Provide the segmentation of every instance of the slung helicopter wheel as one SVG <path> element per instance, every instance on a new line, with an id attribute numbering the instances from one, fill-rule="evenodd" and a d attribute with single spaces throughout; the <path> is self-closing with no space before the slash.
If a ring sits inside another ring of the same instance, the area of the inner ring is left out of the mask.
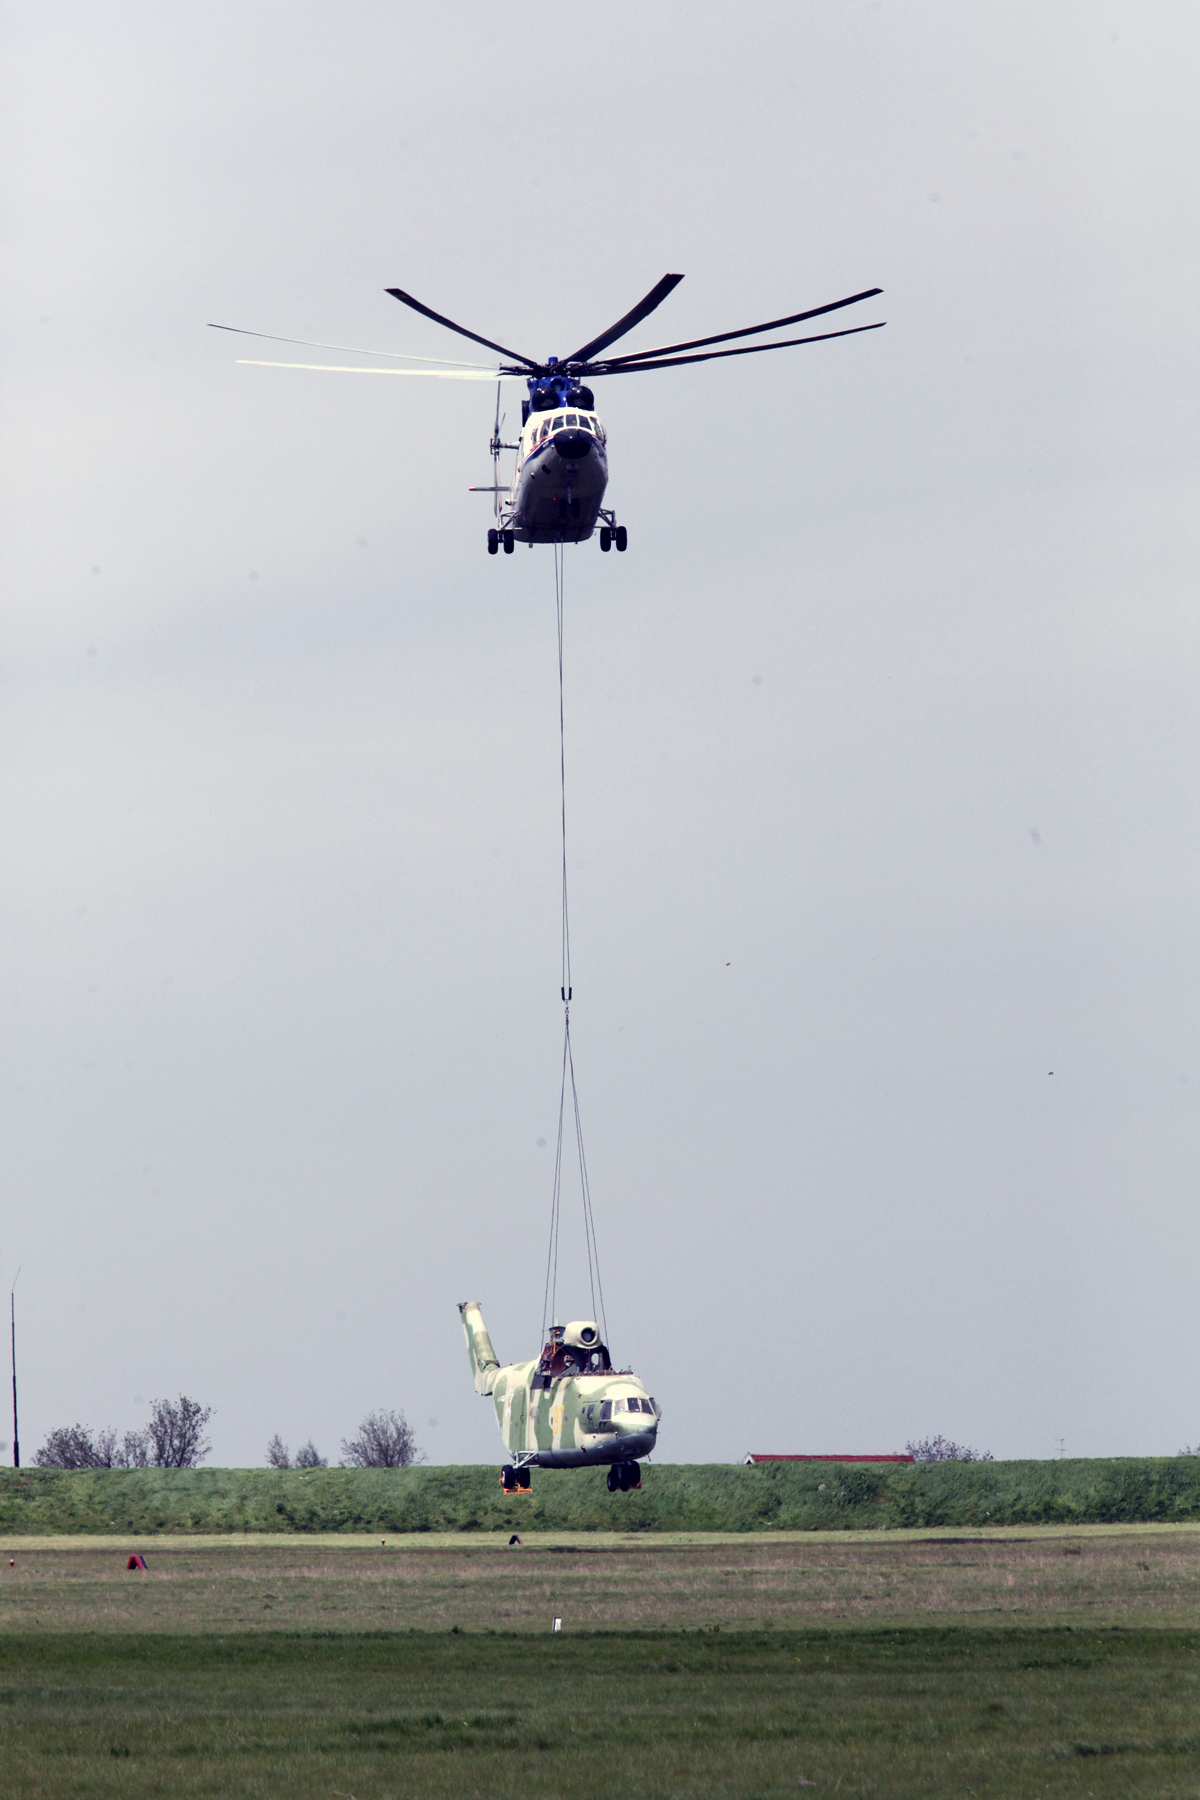
<path id="1" fill-rule="evenodd" d="M 505 554 L 512 554 L 514 551 L 515 540 L 512 530 L 506 529 L 502 533 L 503 546 Z"/>
<path id="2" fill-rule="evenodd" d="M 609 1493 L 614 1493 L 618 1490 L 619 1482 L 618 1468 L 614 1465 L 610 1465 L 607 1474 L 607 1485 Z"/>
<path id="3" fill-rule="evenodd" d="M 487 549 L 489 555 L 496 555 L 499 547 L 499 533 L 494 529 L 489 529 L 487 535 Z"/>
<path id="4" fill-rule="evenodd" d="M 609 528 L 606 526 L 600 528 L 599 537 L 599 544 L 602 552 L 607 553 L 610 551 L 611 543 L 611 533 Z"/>
<path id="5" fill-rule="evenodd" d="M 623 526 L 618 526 L 615 530 L 614 535 L 617 552 L 624 553 L 627 547 L 627 529 Z"/>

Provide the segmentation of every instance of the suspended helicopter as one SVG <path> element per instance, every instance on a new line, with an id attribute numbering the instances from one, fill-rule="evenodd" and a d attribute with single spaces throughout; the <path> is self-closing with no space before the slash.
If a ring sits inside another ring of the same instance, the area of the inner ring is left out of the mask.
<path id="1" fill-rule="evenodd" d="M 495 525 L 487 531 L 488 554 L 512 553 L 516 544 L 582 542 L 598 531 L 601 551 L 626 551 L 628 530 L 604 504 L 609 475 L 607 435 L 596 414 L 591 382 L 595 379 L 765 352 L 880 329 L 884 321 L 794 338 L 719 350 L 707 347 L 792 326 L 833 313 L 881 294 L 875 287 L 827 304 L 745 328 L 612 357 L 601 355 L 654 311 L 684 277 L 674 272 L 664 276 L 639 303 L 614 324 L 565 358 L 549 356 L 543 361 L 517 353 L 462 326 L 398 288 L 386 289 L 396 300 L 434 322 L 508 360 L 495 367 L 319 344 L 221 325 L 212 328 L 313 348 L 392 357 L 401 362 L 436 366 L 385 369 L 238 359 L 248 366 L 363 374 L 408 375 L 497 382 L 496 418 L 489 448 L 493 463 L 493 484 L 469 490 L 493 494 Z M 522 427 L 518 443 L 501 441 L 500 388 L 505 380 L 525 380 L 529 397 L 522 401 Z M 514 474 L 507 488 L 500 482 L 499 461 L 504 451 L 516 452 Z"/>
<path id="2" fill-rule="evenodd" d="M 502 1440 L 513 1461 L 501 1469 L 501 1486 L 509 1492 L 530 1488 L 530 1468 L 576 1468 L 607 1464 L 609 1492 L 637 1490 L 641 1484 L 639 1460 L 655 1448 L 660 1414 L 656 1402 L 631 1370 L 614 1371 L 594 1320 L 553 1325 L 539 1359 L 501 1367 L 495 1354 L 477 1301 L 459 1304 L 476 1391 L 493 1399 Z"/>

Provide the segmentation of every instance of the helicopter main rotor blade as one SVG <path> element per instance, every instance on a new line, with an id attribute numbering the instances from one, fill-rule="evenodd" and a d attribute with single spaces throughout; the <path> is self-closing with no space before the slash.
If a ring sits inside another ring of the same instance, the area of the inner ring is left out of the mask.
<path id="1" fill-rule="evenodd" d="M 882 328 L 886 321 L 880 321 L 873 324 L 810 336 L 792 340 L 784 340 L 762 345 L 748 346 L 722 351 L 711 351 L 698 354 L 663 358 L 653 361 L 625 361 L 612 364 L 598 363 L 587 372 L 596 377 L 621 374 L 721 359 L 832 339 Z"/>
<path id="2" fill-rule="evenodd" d="M 682 274 L 666 274 L 637 305 L 606 331 L 587 343 L 570 357 L 561 360 L 568 363 L 584 361 L 620 338 L 654 310 L 680 282 L 684 278 Z"/>
<path id="3" fill-rule="evenodd" d="M 484 338 L 457 324 L 448 318 L 435 312 L 402 290 L 395 288 L 385 290 L 399 301 L 426 317 L 471 340 L 525 365 L 532 371 L 538 366 L 533 360 Z"/>
<path id="4" fill-rule="evenodd" d="M 517 375 L 501 373 L 492 370 L 425 368 L 374 368 L 359 366 L 312 365 L 297 363 L 268 361 L 257 359 L 237 359 L 238 365 L 324 372 L 348 373 L 393 376 L 414 376 L 441 379 L 455 379 L 490 382 L 507 379 L 524 379 Z"/>
<path id="5" fill-rule="evenodd" d="M 744 329 L 720 334 L 640 352 L 633 352 L 613 360 L 617 362 L 634 362 L 650 358 L 667 356 L 785 327 L 836 311 L 882 293 L 882 289 L 874 288 L 823 306 Z"/>
<path id="6" fill-rule="evenodd" d="M 275 334 L 268 334 L 247 329 L 209 322 L 208 328 L 216 329 L 241 335 L 249 335 L 261 339 L 312 348 L 323 348 L 344 353 L 379 355 L 396 360 L 435 364 L 448 367 L 482 368 L 486 366 L 469 363 L 462 359 L 437 359 L 357 347 L 339 346 L 307 340 L 297 340 Z"/>

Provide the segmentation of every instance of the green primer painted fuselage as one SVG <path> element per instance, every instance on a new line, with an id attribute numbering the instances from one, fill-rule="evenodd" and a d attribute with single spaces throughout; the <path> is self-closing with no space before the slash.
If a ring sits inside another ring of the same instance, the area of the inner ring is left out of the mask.
<path id="1" fill-rule="evenodd" d="M 492 1397 L 504 1447 L 516 1461 L 544 1467 L 573 1467 L 630 1462 L 648 1455 L 655 1447 L 659 1420 L 657 1407 L 638 1377 L 629 1371 L 613 1371 L 592 1323 L 558 1328 L 540 1359 L 501 1367 L 496 1357 L 477 1301 L 459 1305 L 477 1393 Z"/>

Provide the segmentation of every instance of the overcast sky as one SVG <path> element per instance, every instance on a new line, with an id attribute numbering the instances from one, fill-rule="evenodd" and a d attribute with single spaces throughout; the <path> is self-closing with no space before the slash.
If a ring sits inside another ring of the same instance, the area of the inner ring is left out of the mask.
<path id="1" fill-rule="evenodd" d="M 477 353 L 387 297 L 389 284 L 528 354 L 563 354 L 622 314 L 668 269 L 687 278 L 627 348 L 731 329 L 880 285 L 879 333 L 596 386 L 627 555 L 566 554 L 567 762 L 575 990 L 572 1027 L 612 1348 L 660 1399 L 663 1458 L 719 1461 L 750 1451 L 890 1452 L 938 1430 L 1006 1457 L 1166 1452 L 1200 1440 L 1196 433 L 1196 8 L 1178 3 L 617 5 L 595 8 L 67 4 L 7 8 L 2 52 L 6 233 L 0 855 L 0 1278 L 16 1286 L 23 1461 L 58 1424 L 139 1425 L 153 1397 L 185 1391 L 214 1406 L 213 1461 L 260 1464 L 272 1432 L 332 1455 L 369 1407 L 403 1407 L 431 1461 L 500 1461 L 493 1411 L 473 1393 L 455 1303 L 478 1298 L 502 1360 L 537 1354 L 558 1100 L 558 731 L 552 553 L 486 557 L 489 387 L 237 367 L 243 347 L 205 322 L 434 357 Z M 560 1313 L 589 1314 L 576 1182 L 566 1182 Z"/>

